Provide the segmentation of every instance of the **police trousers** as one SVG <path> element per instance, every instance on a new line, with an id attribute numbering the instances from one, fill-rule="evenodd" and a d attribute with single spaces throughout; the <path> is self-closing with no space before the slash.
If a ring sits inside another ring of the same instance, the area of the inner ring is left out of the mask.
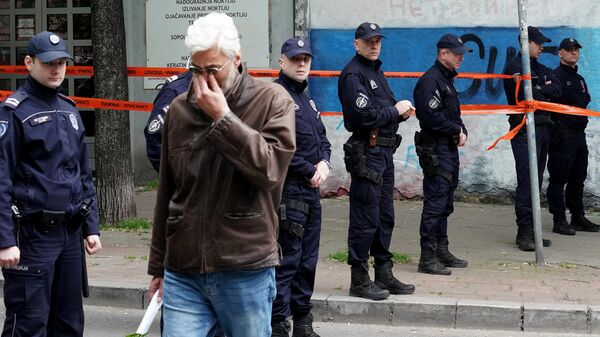
<path id="1" fill-rule="evenodd" d="M 515 161 L 517 180 L 515 203 L 516 222 L 518 226 L 533 226 L 532 206 L 529 167 L 527 136 L 526 130 L 522 129 L 511 141 L 511 145 Z M 549 144 L 549 124 L 535 124 L 538 178 L 538 183 L 541 190 L 541 187 L 548 154 Z"/>
<path id="2" fill-rule="evenodd" d="M 23 223 L 17 233 L 17 240 L 20 251 L 20 262 L 16 268 L 3 268 L 4 284 L 4 299 L 6 314 L 2 337 L 79 337 L 83 336 L 84 316 L 82 301 L 82 276 L 80 230 L 68 231 L 65 225 L 59 225 L 51 229 L 47 229 L 28 223 Z"/>
<path id="3" fill-rule="evenodd" d="M 567 207 L 572 214 L 580 214 L 584 212 L 583 199 L 583 195 L 584 183 L 587 177 L 588 157 L 589 152 L 586 141 L 586 134 L 583 132 L 565 132 L 559 138 L 557 142 L 550 144 L 548 161 L 549 181 L 547 192 L 547 196 L 550 213 L 559 215 L 564 213 Z"/>
<path id="4" fill-rule="evenodd" d="M 437 157 L 439 169 L 450 174 L 452 179 L 447 176 L 438 174 L 424 175 L 423 180 L 423 194 L 424 198 L 420 226 L 420 241 L 421 247 L 428 247 L 435 244 L 448 241 L 447 229 L 448 225 L 447 219 L 454 209 L 453 203 L 454 193 L 458 185 L 459 167 L 459 155 L 456 146 L 445 144 L 437 144 L 435 148 L 435 154 Z"/>
<path id="5" fill-rule="evenodd" d="M 349 204 L 350 208 L 348 236 L 348 264 L 353 266 L 368 262 L 369 256 L 374 256 L 375 264 L 379 265 L 391 260 L 392 255 L 389 249 L 394 223 L 394 207 L 393 203 L 394 177 L 393 148 L 389 147 L 376 146 L 367 148 L 366 155 L 366 163 L 367 169 L 371 170 L 382 177 L 381 185 L 364 177 L 358 177 L 351 173 L 351 179 Z"/>
<path id="6" fill-rule="evenodd" d="M 304 316 L 311 312 L 312 306 L 310 302 L 314 289 L 316 270 L 318 259 L 321 225 L 321 214 L 320 193 L 318 188 L 312 188 L 304 182 L 285 183 L 282 196 L 284 200 L 288 199 L 300 201 L 308 205 L 308 213 L 290 207 L 286 208 L 287 222 L 301 225 L 304 229 L 302 237 L 280 226 L 278 241 L 281 248 L 282 256 L 280 264 L 276 269 L 277 294 L 273 303 L 272 314 L 272 323 L 283 322 L 290 315 L 297 317 Z"/>

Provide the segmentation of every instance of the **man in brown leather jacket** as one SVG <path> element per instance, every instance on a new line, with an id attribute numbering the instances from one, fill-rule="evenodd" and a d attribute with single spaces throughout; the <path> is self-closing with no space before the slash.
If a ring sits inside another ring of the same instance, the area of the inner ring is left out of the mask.
<path id="1" fill-rule="evenodd" d="M 246 66 L 242 64 L 238 34 L 232 19 L 224 14 L 212 13 L 197 20 L 188 28 L 185 44 L 190 53 L 190 70 L 193 74 L 191 88 L 173 101 L 165 120 L 160 167 L 160 175 L 150 253 L 148 273 L 153 276 L 149 292 L 160 291 L 164 302 L 164 332 L 166 336 L 186 336 L 192 330 L 195 336 L 211 336 L 218 322 L 228 336 L 271 336 L 270 320 L 272 304 L 276 291 L 274 267 L 280 263 L 277 242 L 278 219 L 277 211 L 288 166 L 295 151 L 295 122 L 293 100 L 283 87 L 273 83 L 257 80 L 249 76 Z"/>

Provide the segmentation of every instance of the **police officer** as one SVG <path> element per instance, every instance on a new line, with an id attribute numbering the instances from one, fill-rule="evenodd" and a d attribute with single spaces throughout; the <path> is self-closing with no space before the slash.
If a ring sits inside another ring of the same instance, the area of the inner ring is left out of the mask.
<path id="1" fill-rule="evenodd" d="M 511 141 L 511 145 L 516 166 L 517 182 L 515 201 L 516 221 L 518 228 L 516 243 L 521 251 L 534 251 L 533 225 L 531 191 L 530 186 L 527 135 L 526 128 L 522 128 L 519 132 Z M 540 63 L 538 59 L 543 49 L 543 43 L 552 42 L 537 27 L 528 26 L 529 46 L 533 99 L 540 101 L 549 101 L 559 99 L 561 90 L 559 81 L 553 74 L 552 70 Z M 539 185 L 541 187 L 548 152 L 550 125 L 550 113 L 542 110 L 535 110 L 536 153 L 538 169 Z M 517 100 L 515 95 L 517 79 L 505 79 L 503 84 L 508 104 L 515 105 Z M 505 69 L 504 74 L 513 75 L 522 75 L 522 66 L 521 53 L 512 59 Z M 522 122 L 524 115 L 509 115 L 509 123 L 511 130 Z M 521 84 L 518 95 L 518 101 L 524 101 L 523 86 Z M 543 239 L 543 247 L 551 246 L 551 241 Z"/>
<path id="2" fill-rule="evenodd" d="M 451 271 L 446 267 L 459 268 L 467 268 L 468 262 L 455 257 L 448 249 L 449 244 L 447 232 L 448 217 L 453 211 L 453 196 L 458 185 L 459 165 L 459 155 L 457 147 L 466 145 L 467 131 L 461 118 L 459 98 L 453 80 L 464 59 L 464 54 L 473 51 L 465 46 L 460 38 L 453 34 L 444 34 L 437 43 L 437 59 L 434 64 L 418 81 L 414 90 L 414 100 L 421 131 L 415 134 L 415 143 L 420 162 L 424 172 L 423 185 L 424 200 L 420 226 L 420 236 L 421 254 L 417 272 L 441 275 L 450 275 Z"/>
<path id="3" fill-rule="evenodd" d="M 380 68 L 382 63 L 379 59 L 383 34 L 378 24 L 365 22 L 356 27 L 354 44 L 356 54 L 340 73 L 338 84 L 338 96 L 342 106 L 345 127 L 352 134 L 344 146 L 346 170 L 351 174 L 349 227 L 348 234 L 348 263 L 351 267 L 351 278 L 350 295 L 375 300 L 383 300 L 391 294 L 410 294 L 414 292 L 414 285 L 404 284 L 395 278 L 392 273 L 392 255 L 389 249 L 394 223 L 394 207 L 393 203 L 394 173 L 393 154 L 399 145 L 401 137 L 396 134 L 400 123 L 408 119 L 412 106 L 409 100 L 397 101 Z M 369 254 L 375 258 L 375 283 L 369 278 L 368 265 Z"/>
<path id="4" fill-rule="evenodd" d="M 67 60 L 71 59 L 65 41 L 52 32 L 41 32 L 32 37 L 28 44 L 24 62 L 29 74 L 24 84 L 0 105 L 0 172 L 0 237 L 0 261 L 4 278 L 4 299 L 6 314 L 2 336 L 82 336 L 84 321 L 82 302 L 82 243 L 89 254 L 93 254 L 101 249 L 96 199 L 84 136 L 85 132 L 82 121 L 73 101 L 58 92 L 65 75 Z"/>
<path id="5" fill-rule="evenodd" d="M 152 110 L 147 122 L 144 132 L 146 143 L 146 148 L 147 156 L 154 169 L 158 172 L 160 165 L 160 151 L 162 140 L 162 131 L 164 124 L 164 115 L 168 112 L 171 101 L 181 94 L 188 90 L 192 77 L 190 71 L 186 71 L 177 75 L 170 77 L 160 90 L 154 101 Z"/>
<path id="6" fill-rule="evenodd" d="M 321 226 L 321 209 L 319 187 L 329 177 L 331 148 L 326 136 L 326 130 L 320 117 L 320 113 L 315 103 L 306 93 L 307 81 L 312 59 L 312 53 L 308 43 L 298 38 L 290 38 L 282 46 L 279 62 L 281 70 L 275 82 L 283 86 L 294 99 L 296 122 L 296 151 L 290 164 L 283 189 L 278 242 L 282 251 L 281 264 L 276 270 L 277 294 L 273 304 L 272 315 L 272 336 L 289 336 L 290 325 L 286 317 L 293 314 L 293 337 L 319 337 L 313 330 L 310 300 L 314 289 L 315 275 L 318 255 Z"/>
<path id="7" fill-rule="evenodd" d="M 549 208 L 554 220 L 553 232 L 565 235 L 573 235 L 578 231 L 599 232 L 599 226 L 591 222 L 584 216 L 583 197 L 584 182 L 587 176 L 588 158 L 588 151 L 585 131 L 588 121 L 588 117 L 555 113 L 551 115 L 553 123 L 549 150 L 548 169 L 550 177 L 547 192 Z M 562 94 L 557 103 L 569 105 L 582 108 L 586 108 L 591 99 L 589 90 L 584 78 L 578 72 L 577 64 L 582 46 L 574 38 L 565 38 L 560 44 L 559 49 L 560 65 L 554 70 L 554 74 L 559 78 L 562 86 Z M 571 213 L 571 223 L 567 223 L 565 211 L 565 202 Z M 566 194 L 564 189 L 566 184 Z"/>

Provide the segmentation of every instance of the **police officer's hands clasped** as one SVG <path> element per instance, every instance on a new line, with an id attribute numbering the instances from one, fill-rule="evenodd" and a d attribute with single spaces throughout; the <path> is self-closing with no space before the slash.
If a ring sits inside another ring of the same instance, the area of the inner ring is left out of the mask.
<path id="1" fill-rule="evenodd" d="M 328 163 L 324 161 L 321 161 L 315 165 L 316 171 L 312 178 L 310 179 L 309 184 L 311 187 L 316 188 L 320 187 L 321 183 L 323 183 L 328 177 L 330 173 L 330 171 Z"/>
<path id="2" fill-rule="evenodd" d="M 410 115 L 415 109 L 411 102 L 408 100 L 401 100 L 396 103 L 395 106 L 399 112 L 400 117 L 404 120 L 407 120 L 410 116 Z"/>
<path id="3" fill-rule="evenodd" d="M 461 131 L 459 135 L 459 144 L 458 142 L 457 146 L 461 147 L 465 145 L 466 144 L 467 136 L 461 129 Z"/>
<path id="4" fill-rule="evenodd" d="M 206 79 L 203 75 L 193 75 L 192 82 L 196 100 L 196 105 L 210 117 L 215 122 L 221 119 L 229 110 L 229 108 L 224 94 L 213 74 L 209 74 Z"/>
<path id="5" fill-rule="evenodd" d="M 9 247 L 1 249 L 0 250 L 0 267 L 5 268 L 13 268 L 17 266 L 19 262 L 20 258 L 20 251 L 18 247 L 16 246 L 11 246 L 13 247 Z"/>
<path id="6" fill-rule="evenodd" d="M 86 237 L 86 243 L 85 247 L 87 252 L 90 256 L 94 254 L 102 249 L 102 247 L 100 239 L 98 235 L 90 235 Z"/>

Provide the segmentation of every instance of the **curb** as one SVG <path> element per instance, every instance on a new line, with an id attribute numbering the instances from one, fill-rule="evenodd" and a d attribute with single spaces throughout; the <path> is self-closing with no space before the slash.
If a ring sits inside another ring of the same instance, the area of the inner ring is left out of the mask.
<path id="1" fill-rule="evenodd" d="M 407 296 L 393 296 L 383 301 L 374 301 L 342 295 L 317 293 L 312 296 L 314 321 L 386 325 L 416 326 L 427 327 L 471 329 L 517 331 L 592 334 L 600 334 L 600 306 L 526 303 L 491 301 L 463 300 L 451 298 L 438 298 Z"/>
<path id="2" fill-rule="evenodd" d="M 404 326 L 515 331 L 591 334 L 600 334 L 600 306 L 552 304 L 467 300 L 448 298 L 419 297 L 410 295 L 394 296 L 382 301 L 375 301 L 338 294 L 314 293 L 311 301 L 313 305 L 312 313 L 316 322 L 321 321 L 325 322 Z M 135 309 L 144 309 L 149 301 L 147 288 L 131 288 L 96 286 L 90 286 L 90 297 L 84 300 L 84 305 L 105 306 Z"/>

